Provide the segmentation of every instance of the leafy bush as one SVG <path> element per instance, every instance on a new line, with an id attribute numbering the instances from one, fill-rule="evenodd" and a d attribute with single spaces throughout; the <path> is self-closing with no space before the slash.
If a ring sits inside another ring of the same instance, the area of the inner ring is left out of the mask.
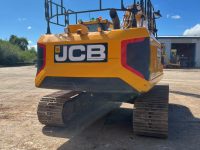
<path id="1" fill-rule="evenodd" d="M 0 40 L 0 65 L 16 65 L 24 63 L 32 63 L 36 62 L 36 51 L 33 49 L 27 51 L 23 51 L 19 46 L 11 44 L 10 42 L 6 41 Z"/>
<path id="2" fill-rule="evenodd" d="M 21 62 L 26 63 L 35 63 L 36 61 L 36 52 L 28 51 L 24 51 L 26 52 L 21 52 L 20 54 Z"/>

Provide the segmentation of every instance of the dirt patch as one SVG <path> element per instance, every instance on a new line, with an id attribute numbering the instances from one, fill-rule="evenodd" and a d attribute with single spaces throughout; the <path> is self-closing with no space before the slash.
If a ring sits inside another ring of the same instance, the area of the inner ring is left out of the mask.
<path id="1" fill-rule="evenodd" d="M 4 107 L 3 104 L 0 104 L 0 120 L 3 119 L 10 119 L 10 116 L 7 114 L 5 113 L 8 112 L 10 108 L 8 107 Z"/>
<path id="2" fill-rule="evenodd" d="M 113 111 L 100 119 L 84 130 L 79 132 L 74 130 L 70 130 L 61 128 L 49 128 L 45 127 L 38 122 L 37 115 L 37 105 L 41 97 L 56 91 L 54 90 L 35 89 L 34 83 L 34 79 L 36 68 L 32 66 L 27 67 L 0 68 L 0 136 L 0 149 L 5 150 L 19 150 L 53 150 L 57 149 L 62 150 L 131 150 L 135 149 L 140 150 L 175 150 L 179 149 L 186 150 L 197 150 L 200 146 L 200 91 L 200 70 L 165 70 L 165 77 L 162 81 L 163 84 L 170 84 L 170 90 L 169 127 L 169 139 L 164 140 L 142 137 L 140 137 L 133 135 L 132 122 L 132 113 L 133 105 L 125 104 L 120 108 Z"/>

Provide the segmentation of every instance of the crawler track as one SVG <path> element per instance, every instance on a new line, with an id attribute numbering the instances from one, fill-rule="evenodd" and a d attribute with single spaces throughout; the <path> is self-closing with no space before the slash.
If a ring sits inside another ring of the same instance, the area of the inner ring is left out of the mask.
<path id="1" fill-rule="evenodd" d="M 70 102 L 82 92 L 74 92 L 76 91 L 68 92 L 64 91 L 60 91 L 46 96 L 41 99 L 39 103 L 37 113 L 38 115 L 38 119 L 42 124 L 50 126 L 58 126 L 63 127 L 67 124 L 65 124 L 65 119 L 71 119 L 68 117 L 71 117 L 70 115 L 74 112 L 73 107 L 71 107 Z M 67 102 L 68 103 L 67 107 L 69 108 L 65 109 L 64 108 Z M 67 114 L 71 114 L 68 116 L 67 115 Z M 69 112 L 66 112 L 67 111 Z M 63 115 L 64 114 L 66 115 Z"/>
<path id="2" fill-rule="evenodd" d="M 83 124 L 87 125 L 91 123 L 103 115 L 120 106 L 122 104 L 120 103 L 116 103 L 110 102 L 108 101 L 110 96 L 108 97 L 102 93 L 103 94 L 95 94 L 84 92 L 80 92 L 70 91 L 72 92 L 64 91 L 59 91 L 43 97 L 40 101 L 38 107 L 37 113 L 39 122 L 47 126 L 60 127 L 66 127 L 68 128 L 82 125 Z"/>
<path id="3" fill-rule="evenodd" d="M 154 87 L 151 91 L 143 95 L 136 99 L 135 104 L 135 108 L 133 114 L 133 127 L 135 134 L 140 135 L 154 137 L 163 138 L 167 138 L 168 136 L 168 111 L 169 91 L 169 86 L 161 85 L 157 85 L 159 86 Z"/>

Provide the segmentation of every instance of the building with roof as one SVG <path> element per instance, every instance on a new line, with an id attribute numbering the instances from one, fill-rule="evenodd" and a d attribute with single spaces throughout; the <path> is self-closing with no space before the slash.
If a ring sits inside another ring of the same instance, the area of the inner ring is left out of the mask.
<path id="1" fill-rule="evenodd" d="M 200 37 L 179 36 L 178 36 L 162 36 L 158 37 L 158 39 L 162 44 L 165 50 L 167 58 L 169 59 L 168 63 L 177 64 L 178 64 L 183 68 L 200 68 Z"/>

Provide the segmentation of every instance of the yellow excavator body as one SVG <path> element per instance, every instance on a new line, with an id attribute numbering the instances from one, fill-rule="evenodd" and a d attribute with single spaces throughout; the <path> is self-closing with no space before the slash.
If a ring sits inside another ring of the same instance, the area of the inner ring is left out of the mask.
<path id="1" fill-rule="evenodd" d="M 78 90 L 100 92 L 133 92 L 144 93 L 149 91 L 155 84 L 161 80 L 163 74 L 163 70 L 161 62 L 161 45 L 149 32 L 145 27 L 137 28 L 132 28 L 124 30 L 119 29 L 117 30 L 94 32 L 88 32 L 85 28 L 80 25 L 73 25 L 68 27 L 71 31 L 71 33 L 44 35 L 38 40 L 38 54 L 39 61 L 38 72 L 35 81 L 36 87 Z M 98 60 L 98 56 L 94 57 L 94 61 L 88 59 L 87 49 L 88 45 L 94 47 L 91 51 L 95 52 L 95 46 L 97 46 L 96 51 L 98 51 L 98 46 L 103 46 L 104 55 L 106 55 L 104 60 Z M 77 61 L 70 61 L 68 57 L 64 58 L 63 53 L 65 47 L 75 47 L 75 50 L 71 49 L 73 55 L 79 52 L 78 56 L 71 56 Z M 63 56 L 61 61 L 56 61 L 55 59 L 58 55 Z M 76 49 L 77 45 L 79 47 L 85 47 L 85 49 Z M 120 84 L 109 85 L 115 81 Z M 124 87 L 123 89 L 115 86 L 120 86 Z M 79 59 L 81 57 L 85 58 L 83 60 Z M 79 86 L 79 83 L 85 85 Z M 82 33 L 77 32 L 82 30 Z M 96 88 L 93 87 L 95 83 Z"/>
<path id="2" fill-rule="evenodd" d="M 157 34 L 156 20 L 161 16 L 160 11 L 155 10 L 150 0 L 134 0 L 132 4 L 128 7 L 124 7 L 124 2 L 121 0 L 121 8 L 102 8 L 102 0 L 99 0 L 99 9 L 78 11 L 67 10 L 64 6 L 63 0 L 59 4 L 49 0 L 45 0 L 45 14 L 47 22 L 47 34 L 42 35 L 38 41 L 38 53 L 37 74 L 35 80 L 35 87 L 61 90 L 52 94 L 43 97 L 39 103 L 37 112 L 39 121 L 46 126 L 67 127 L 74 122 L 79 121 L 80 126 L 83 120 L 88 123 L 92 119 L 96 120 L 100 112 L 103 115 L 120 106 L 122 102 L 134 103 L 133 116 L 133 130 L 135 134 L 140 135 L 165 138 L 168 136 L 168 115 L 169 85 L 155 85 L 163 78 L 163 60 L 161 44 L 156 40 Z M 78 20 L 78 14 L 97 12 L 101 12 L 110 11 L 110 17 L 113 21 L 103 20 L 101 17 L 87 21 Z M 63 34 L 51 34 L 50 24 L 54 24 L 66 27 Z M 76 24 L 70 24 L 69 19 L 71 15 L 75 15 Z M 120 20 L 117 12 L 124 12 L 124 17 Z M 65 25 L 60 24 L 59 16 L 64 18 Z M 56 14 L 52 12 L 56 7 Z"/>

